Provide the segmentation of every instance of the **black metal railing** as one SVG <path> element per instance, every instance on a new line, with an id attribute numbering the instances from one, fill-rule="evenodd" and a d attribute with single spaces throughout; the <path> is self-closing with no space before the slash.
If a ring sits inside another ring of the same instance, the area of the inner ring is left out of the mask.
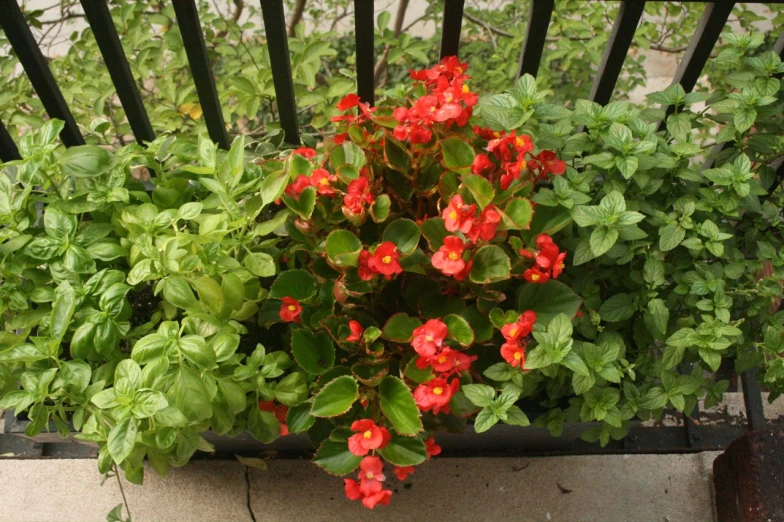
<path id="1" fill-rule="evenodd" d="M 83 137 L 16 0 L 0 0 L 0 24 L 50 118 L 62 119 L 66 123 L 59 136 L 66 147 L 85 143 Z M 105 0 L 81 0 L 86 17 L 95 37 L 135 138 L 141 144 L 154 139 L 155 135 Z M 196 0 L 172 0 L 176 17 L 210 138 L 225 150 L 229 147 L 229 140 L 198 14 Z M 260 0 L 280 123 L 289 144 L 300 143 L 295 99 L 286 31 L 283 0 Z M 590 99 L 603 105 L 610 101 L 645 6 L 645 0 L 620 0 L 620 6 L 591 90 Z M 706 1 L 702 16 L 673 80 L 688 92 L 693 90 L 736 3 L 728 0 Z M 354 0 L 357 92 L 362 101 L 374 104 L 374 0 Z M 536 77 L 546 45 L 546 37 L 555 5 L 554 0 L 533 0 L 527 23 L 527 28 L 516 76 L 528 73 Z M 459 54 L 464 0 L 444 0 L 444 6 L 440 57 Z M 742 380 L 749 428 L 761 429 L 765 423 L 760 390 L 752 372 L 746 372 Z M 0 120 L 0 160 L 9 161 L 20 157 L 16 145 Z M 775 52 L 784 57 L 784 32 L 775 45 Z M 784 3 L 784 0 L 748 0 L 744 3 Z M 696 427 L 693 416 L 685 422 L 686 430 Z M 778 167 L 780 177 L 784 174 L 784 163 Z"/>

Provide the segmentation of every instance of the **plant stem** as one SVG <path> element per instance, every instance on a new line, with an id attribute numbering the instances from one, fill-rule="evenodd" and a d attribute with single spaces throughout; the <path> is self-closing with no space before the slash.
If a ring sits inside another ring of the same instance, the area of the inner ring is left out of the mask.
<path id="1" fill-rule="evenodd" d="M 132 517 L 129 506 L 119 474 L 119 470 L 115 462 L 114 466 L 115 476 L 117 479 L 118 484 L 123 498 L 123 502 L 125 506 L 128 517 L 129 522 L 132 520 Z"/>

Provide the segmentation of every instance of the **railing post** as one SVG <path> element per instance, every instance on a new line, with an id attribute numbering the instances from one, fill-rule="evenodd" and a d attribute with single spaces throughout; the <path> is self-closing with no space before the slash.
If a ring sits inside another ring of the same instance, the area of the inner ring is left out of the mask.
<path id="1" fill-rule="evenodd" d="M 546 42 L 547 31 L 548 31 L 554 7 L 554 0 L 533 0 L 529 14 L 525 38 L 520 57 L 517 78 L 525 74 L 529 74 L 536 77 Z"/>
<path id="2" fill-rule="evenodd" d="M 15 143 L 8 132 L 2 121 L 0 119 L 0 161 L 7 162 L 21 159 L 18 149 Z"/>
<path id="3" fill-rule="evenodd" d="M 440 59 L 449 56 L 457 56 L 459 51 L 463 12 L 464 8 L 464 0 L 444 0 L 444 8 L 442 34 L 440 48 Z"/>
<path id="4" fill-rule="evenodd" d="M 355 20 L 355 33 L 357 88 L 357 92 L 362 102 L 368 103 L 372 106 L 374 102 L 374 6 L 374 0 L 354 0 Z"/>

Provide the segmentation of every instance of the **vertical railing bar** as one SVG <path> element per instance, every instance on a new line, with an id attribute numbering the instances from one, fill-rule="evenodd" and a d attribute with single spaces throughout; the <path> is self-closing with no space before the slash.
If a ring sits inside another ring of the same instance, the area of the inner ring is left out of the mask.
<path id="1" fill-rule="evenodd" d="M 220 103 L 209 60 L 195 0 L 173 0 L 173 5 L 195 86 L 210 138 L 223 149 L 229 149 L 229 140 L 224 121 Z"/>
<path id="2" fill-rule="evenodd" d="M 679 67 L 673 79 L 672 84 L 680 84 L 687 93 L 692 91 L 703 70 L 718 39 L 734 7 L 735 1 L 718 1 L 706 4 L 701 18 L 688 47 L 684 54 Z M 664 128 L 666 117 L 674 112 L 674 106 L 665 107 L 666 111 L 665 120 L 661 122 L 659 129 Z"/>
<path id="3" fill-rule="evenodd" d="M 712 168 L 718 155 L 733 142 L 725 142 L 721 143 L 718 143 L 713 147 L 706 160 L 701 167 L 702 170 L 706 170 Z M 772 50 L 782 59 L 784 59 L 784 33 L 783 31 L 775 43 Z M 777 74 L 776 77 L 781 78 L 783 74 Z"/>
<path id="4" fill-rule="evenodd" d="M 758 370 L 755 368 L 743 372 L 741 380 L 744 400 L 749 430 L 758 431 L 764 430 L 766 423 L 761 389 L 756 379 Z"/>
<path id="5" fill-rule="evenodd" d="M 372 106 L 374 102 L 374 0 L 354 0 L 355 20 L 356 69 L 357 79 L 357 92 L 362 102 L 368 103 Z"/>
<path id="6" fill-rule="evenodd" d="M 97 43 L 131 128 L 138 143 L 142 145 L 155 139 L 155 135 L 125 54 L 118 35 L 106 0 L 81 0 L 81 4 Z"/>
<path id="7" fill-rule="evenodd" d="M 60 134 L 61 139 L 66 146 L 71 146 L 84 144 L 84 140 L 79 130 L 75 120 L 50 70 L 46 59 L 39 48 L 33 35 L 16 0 L 0 0 L 0 24 L 50 118 L 55 118 L 63 120 L 65 124 Z"/>
<path id="8" fill-rule="evenodd" d="M 283 6 L 283 0 L 260 0 L 272 72 L 277 104 L 281 126 L 284 132 L 286 142 L 295 145 L 300 143 L 296 105 L 286 30 L 286 24 Z"/>
<path id="9" fill-rule="evenodd" d="M 465 0 L 444 0 L 443 26 L 440 47 L 440 58 L 451 56 L 458 56 L 464 6 Z"/>
<path id="10" fill-rule="evenodd" d="M 593 83 L 590 100 L 605 106 L 610 101 L 630 46 L 644 11 L 645 5 L 645 0 L 623 0 L 615 19 L 609 39 L 606 45 L 602 59 Z"/>
<path id="11" fill-rule="evenodd" d="M 0 119 L 0 161 L 7 162 L 22 159 L 16 144 L 11 137 L 3 123 Z"/>
<path id="12" fill-rule="evenodd" d="M 520 57 L 517 78 L 525 74 L 529 74 L 536 77 L 546 42 L 547 31 L 548 31 L 554 7 L 554 0 L 533 0 L 529 14 L 525 38 Z"/>

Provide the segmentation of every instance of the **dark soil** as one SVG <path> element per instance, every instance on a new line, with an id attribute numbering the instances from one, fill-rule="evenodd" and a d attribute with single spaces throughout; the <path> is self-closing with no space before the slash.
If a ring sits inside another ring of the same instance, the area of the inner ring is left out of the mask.
<path id="1" fill-rule="evenodd" d="M 133 328 L 146 323 L 151 319 L 153 314 L 159 307 L 160 299 L 154 295 L 150 286 L 144 286 L 137 290 L 132 290 L 127 297 L 132 309 L 132 314 L 130 318 L 130 322 Z"/>

